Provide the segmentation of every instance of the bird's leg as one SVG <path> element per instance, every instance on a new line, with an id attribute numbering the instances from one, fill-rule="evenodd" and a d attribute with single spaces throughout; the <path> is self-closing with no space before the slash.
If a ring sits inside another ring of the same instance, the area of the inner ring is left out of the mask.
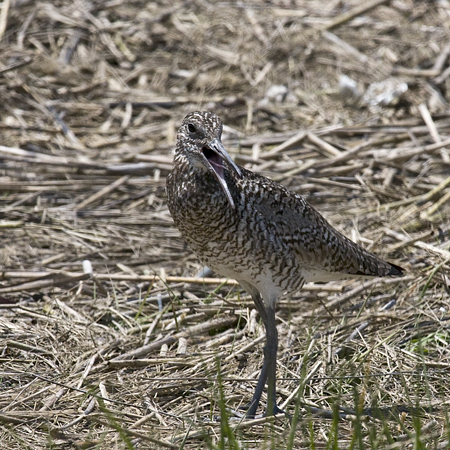
<path id="1" fill-rule="evenodd" d="M 266 309 L 262 298 L 260 294 L 256 292 L 256 294 L 251 296 L 254 302 L 256 308 L 261 318 L 266 329 L 267 331 L 267 321 L 268 319 Z"/>
<path id="2" fill-rule="evenodd" d="M 264 361 L 252 399 L 247 407 L 246 418 L 254 418 L 258 407 L 263 390 L 267 380 L 268 384 L 268 400 L 265 414 L 268 416 L 284 412 L 278 408 L 276 401 L 276 361 L 278 345 L 278 336 L 275 321 L 275 305 L 267 306 L 258 291 L 251 285 L 245 282 L 239 281 L 243 288 L 251 295 L 257 310 L 264 324 L 266 332 L 266 344 L 264 348 Z"/>
<path id="3" fill-rule="evenodd" d="M 246 415 L 247 418 L 255 418 L 256 413 L 265 384 L 267 379 L 267 365 L 266 358 L 264 358 L 264 362 L 260 374 L 257 385 L 256 387 L 251 401 L 250 401 Z M 257 292 L 251 292 L 252 298 L 259 314 L 263 322 L 267 331 L 267 315 L 261 295 Z"/>
<path id="4" fill-rule="evenodd" d="M 275 304 L 266 306 L 265 310 L 267 315 L 266 332 L 266 345 L 264 349 L 264 366 L 267 366 L 267 382 L 268 386 L 267 397 L 267 405 L 265 415 L 268 416 L 275 415 L 279 413 L 285 413 L 277 406 L 276 399 L 276 364 L 278 345 L 278 335 L 275 320 Z"/>
<path id="5" fill-rule="evenodd" d="M 276 405 L 276 361 L 278 345 L 278 335 L 275 320 L 275 305 L 267 307 L 264 303 L 260 293 L 252 293 L 252 298 L 263 322 L 266 330 L 266 344 L 264 348 L 264 361 L 256 387 L 253 396 L 246 414 L 246 418 L 254 418 L 255 416 L 266 381 L 268 382 L 267 406 L 265 416 L 275 415 L 284 412 Z"/>
<path id="6" fill-rule="evenodd" d="M 256 413 L 260 400 L 267 378 L 267 364 L 264 360 L 263 366 L 261 370 L 257 385 L 253 394 L 252 399 L 249 404 L 246 416 L 247 419 L 251 419 L 255 418 Z"/>

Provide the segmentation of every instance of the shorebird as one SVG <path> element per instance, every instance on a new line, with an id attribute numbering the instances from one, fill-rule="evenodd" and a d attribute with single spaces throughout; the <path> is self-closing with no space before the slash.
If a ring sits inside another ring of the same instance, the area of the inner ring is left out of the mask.
<path id="1" fill-rule="evenodd" d="M 299 195 L 290 191 L 278 183 L 236 165 L 221 143 L 222 122 L 218 116 L 209 111 L 197 111 L 186 115 L 178 132 L 173 169 L 167 178 L 166 189 L 169 210 L 176 225 L 184 238 L 203 263 L 219 274 L 237 280 L 252 298 L 266 330 L 266 344 L 264 348 L 264 361 L 256 387 L 246 413 L 246 418 L 254 418 L 267 381 L 267 403 L 265 415 L 282 413 L 276 402 L 276 363 L 278 340 L 275 317 L 275 306 L 280 294 L 299 290 L 306 281 L 325 281 L 370 277 L 403 276 L 403 269 L 376 256 L 350 240 L 334 228 L 311 206 Z"/>

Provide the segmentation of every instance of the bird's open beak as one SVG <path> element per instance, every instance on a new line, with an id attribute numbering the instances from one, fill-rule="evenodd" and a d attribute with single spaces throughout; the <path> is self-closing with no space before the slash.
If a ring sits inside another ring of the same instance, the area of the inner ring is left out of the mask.
<path id="1" fill-rule="evenodd" d="M 239 178 L 242 176 L 240 169 L 234 162 L 225 149 L 220 139 L 216 138 L 202 148 L 202 152 L 209 165 L 221 186 L 232 208 L 235 209 L 235 205 L 226 182 L 224 175 L 226 168 L 222 162 L 226 161 L 229 167 L 236 173 Z"/>

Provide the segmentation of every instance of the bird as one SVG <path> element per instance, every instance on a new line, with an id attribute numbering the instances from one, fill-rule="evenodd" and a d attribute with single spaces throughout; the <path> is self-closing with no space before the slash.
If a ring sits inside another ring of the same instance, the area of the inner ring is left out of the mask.
<path id="1" fill-rule="evenodd" d="M 166 179 L 166 191 L 168 208 L 175 224 L 190 248 L 206 266 L 222 276 L 235 279 L 251 297 L 265 327 L 266 337 L 263 363 L 254 393 L 247 407 L 246 418 L 255 418 L 262 394 L 267 382 L 267 401 L 264 415 L 269 416 L 284 413 L 277 405 L 276 382 L 276 365 L 278 342 L 275 313 L 276 302 L 283 293 L 292 293 L 301 289 L 305 282 L 323 282 L 353 278 L 403 276 L 405 270 L 372 254 L 340 233 L 312 206 L 300 195 L 289 190 L 279 183 L 237 165 L 225 149 L 221 139 L 223 124 L 217 115 L 209 111 L 195 111 L 186 115 L 177 134 L 173 166 Z"/>

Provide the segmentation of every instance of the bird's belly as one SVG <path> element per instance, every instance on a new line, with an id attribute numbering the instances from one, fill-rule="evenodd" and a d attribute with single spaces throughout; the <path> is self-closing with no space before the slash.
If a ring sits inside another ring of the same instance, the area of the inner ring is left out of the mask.
<path id="1" fill-rule="evenodd" d="M 263 240 L 257 241 L 253 235 L 253 239 L 237 238 L 234 232 L 231 237 L 226 232 L 217 239 L 206 239 L 199 242 L 189 242 L 191 247 L 205 265 L 221 276 L 247 282 L 258 288 L 261 293 L 271 290 L 279 292 L 286 291 L 294 291 L 300 289 L 305 280 L 302 268 L 298 266 L 298 262 L 294 255 L 284 252 L 280 248 Z"/>

